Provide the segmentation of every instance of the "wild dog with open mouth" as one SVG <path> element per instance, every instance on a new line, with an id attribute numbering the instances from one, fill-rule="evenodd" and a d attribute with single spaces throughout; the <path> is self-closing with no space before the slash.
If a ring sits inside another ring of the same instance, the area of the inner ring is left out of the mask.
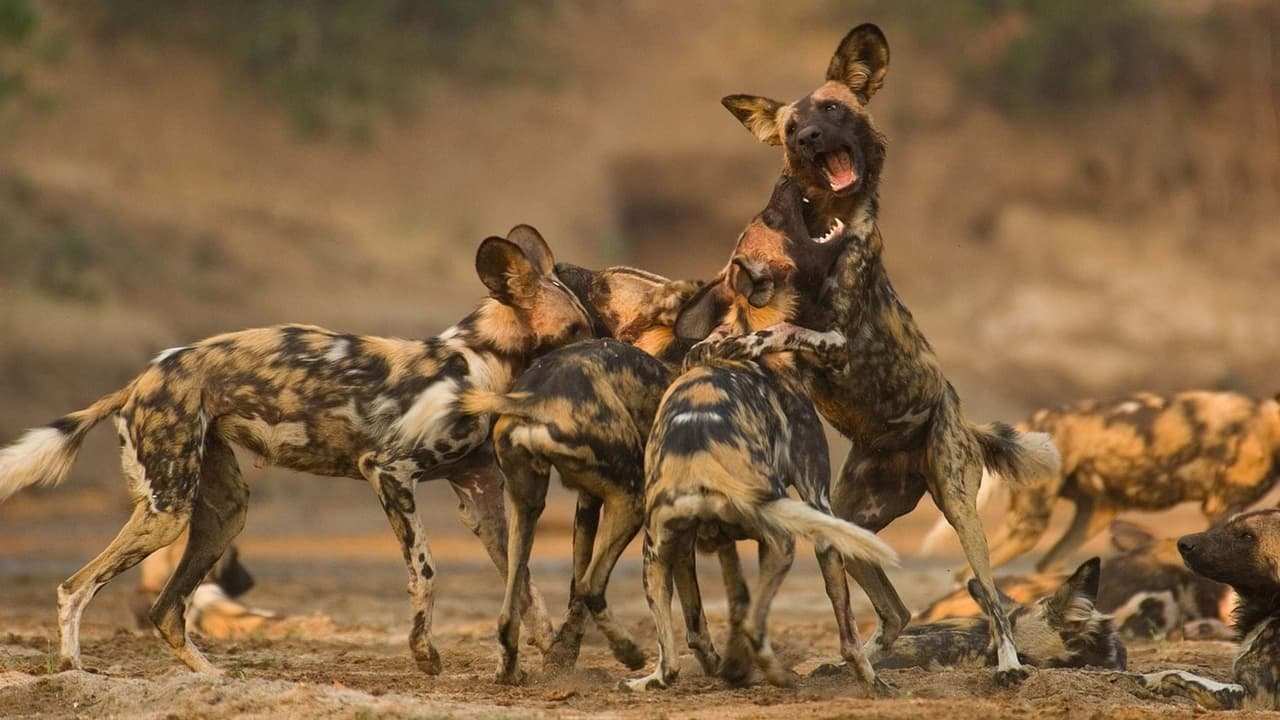
<path id="1" fill-rule="evenodd" d="M 1210 580 L 1188 570 L 1178 553 L 1175 539 L 1158 539 L 1142 527 L 1122 521 L 1114 521 L 1111 531 L 1112 544 L 1119 553 L 1102 562 L 1102 574 L 1106 579 L 1095 600 L 1099 611 L 1111 616 L 1118 631 L 1123 637 L 1134 639 L 1161 639 L 1180 636 L 1189 639 L 1210 639 L 1226 637 L 1226 622 L 1234 605 L 1234 594 L 1228 586 Z M 1067 577 L 1065 573 L 1039 573 L 1028 576 L 1004 576 L 997 579 L 997 587 L 1003 596 L 1019 603 L 1030 603 L 1053 593 Z M 978 615 L 982 610 L 965 590 L 958 590 L 933 602 L 916 616 L 916 621 L 927 622 Z"/>
<path id="2" fill-rule="evenodd" d="M 1075 504 L 1075 516 L 1069 528 L 1036 565 L 1037 570 L 1051 569 L 1099 532 L 1120 512 L 1165 510 L 1185 502 L 1198 502 L 1208 523 L 1216 524 L 1260 500 L 1280 479 L 1280 402 L 1276 399 L 1257 400 L 1236 393 L 1193 391 L 1166 397 L 1143 393 L 1108 402 L 1088 401 L 1071 406 L 1038 411 L 1018 428 L 1050 434 L 1062 456 L 1061 472 L 1009 487 L 1008 511 L 992 544 L 992 565 L 997 567 L 1031 550 L 1047 530 L 1055 501 L 1064 498 Z M 983 500 L 993 496 L 994 486 L 982 489 Z"/>
<path id="3" fill-rule="evenodd" d="M 809 393 L 824 417 L 853 443 L 832 495 L 837 515 L 876 531 L 912 509 L 927 490 L 957 533 L 980 582 L 983 601 L 998 647 L 998 680 L 1012 682 L 1025 676 L 1006 617 L 999 610 L 986 539 L 975 503 L 984 468 L 1018 480 L 1057 473 L 1058 455 L 1045 434 L 1019 433 L 1000 423 L 978 427 L 964 420 L 957 394 L 947 380 L 932 349 L 893 287 L 881 258 L 882 240 L 876 224 L 879 182 L 887 144 L 865 108 L 884 80 L 889 60 L 888 41 L 875 25 L 861 25 L 844 37 L 829 65 L 824 85 L 789 105 L 762 97 L 739 95 L 725 97 L 724 104 L 760 141 L 784 147 L 784 175 L 797 179 L 805 193 L 807 226 L 822 232 L 840 221 L 853 236 L 830 276 L 831 326 L 792 322 L 740 337 L 713 339 L 693 349 L 690 357 L 751 357 L 774 351 L 803 350 L 797 361 Z M 880 623 L 867 648 L 873 659 L 885 652 L 911 615 L 885 576 L 857 562 L 849 568 L 874 603 Z"/>
<path id="4" fill-rule="evenodd" d="M 192 593 L 186 619 L 187 629 L 211 638 L 228 639 L 250 635 L 281 619 L 278 613 L 247 606 L 237 600 L 254 586 L 255 580 L 240 560 L 237 546 L 231 544 Z M 139 630 L 155 630 L 149 611 L 179 563 L 186 547 L 187 539 L 185 532 L 178 541 L 148 556 L 140 565 L 141 576 L 130 605 Z"/>
<path id="5" fill-rule="evenodd" d="M 794 558 L 794 534 L 813 540 L 840 629 L 842 652 L 860 678 L 878 693 L 890 691 L 860 650 L 840 561 L 856 559 L 877 568 L 897 561 L 893 551 L 867 531 L 831 515 L 827 491 L 830 472 L 826 439 L 814 407 L 793 377 L 794 361 L 786 352 L 749 362 L 715 360 L 684 372 L 665 394 L 646 448 L 644 586 L 657 631 L 659 654 L 653 674 L 623 683 L 625 688 L 639 690 L 667 687 L 678 675 L 670 608 L 673 579 L 679 590 L 689 635 L 708 637 L 695 571 L 695 548 L 718 551 L 729 599 L 730 635 L 718 674 L 731 683 L 745 682 L 754 660 L 771 684 L 790 685 L 794 676 L 780 665 L 770 646 L 766 626 L 770 605 Z M 796 314 L 801 295 L 790 283 L 803 274 L 752 270 L 748 252 L 734 259 L 720 282 L 707 287 L 703 295 L 725 296 L 724 288 L 732 288 L 726 323 L 740 333 L 764 319 L 766 326 Z M 760 545 L 760 574 L 754 598 L 745 584 L 734 541 L 754 538 Z M 790 233 L 806 231 L 798 223 L 800 198 L 794 185 L 785 180 L 777 185 L 771 206 L 788 208 L 780 218 Z M 682 314 L 681 325 L 706 325 L 716 303 L 694 301 Z M 682 328 L 682 333 L 704 338 L 711 329 Z M 803 501 L 787 498 L 787 486 L 799 488 Z M 767 211 L 757 222 L 769 223 Z"/>
<path id="6" fill-rule="evenodd" d="M 1071 668 L 1093 667 L 1122 670 L 1126 667 L 1127 653 L 1110 617 L 1097 609 L 1102 561 L 1094 558 L 1082 564 L 1071 576 L 1065 578 L 1045 597 L 1029 602 L 1021 602 L 1002 596 L 1002 609 L 1012 630 L 1023 661 L 1034 667 Z M 989 666 L 996 662 L 988 620 L 975 617 L 948 619 L 907 627 L 899 637 L 892 652 L 876 662 L 877 669 Z M 968 592 L 976 599 L 982 597 L 982 588 L 972 579 L 968 584 Z"/>
<path id="7" fill-rule="evenodd" d="M 415 506 L 414 490 L 418 481 L 470 472 L 474 454 L 488 439 L 489 425 L 457 411 L 458 395 L 470 388 L 505 390 L 537 355 L 589 335 L 589 320 L 578 298 L 555 277 L 552 251 L 534 229 L 519 225 L 504 239 L 491 236 L 479 245 L 475 268 L 492 295 L 457 325 L 429 340 L 406 340 L 342 334 L 314 327 L 290 325 L 228 333 L 165 352 L 124 388 L 79 411 L 33 431 L 0 453 L 0 499 L 30 484 L 59 482 L 66 474 L 85 435 L 96 423 L 113 416 L 122 446 L 124 471 L 134 498 L 133 514 L 116 538 L 100 555 L 58 587 L 62 666 L 80 669 L 79 624 L 85 606 L 105 583 L 173 540 L 189 525 L 191 538 L 177 568 L 150 612 L 152 620 L 180 660 L 195 671 L 217 672 L 185 634 L 185 601 L 244 525 L 248 493 L 230 445 L 239 444 L 274 464 L 319 475 L 362 478 L 373 487 L 404 552 L 414 616 L 409 644 L 420 670 L 439 674 L 441 661 L 430 640 L 435 569 Z"/>
<path id="8" fill-rule="evenodd" d="M 673 281 L 630 268 L 611 268 L 598 273 L 561 265 L 557 270 L 595 316 L 598 334 L 615 337 L 581 342 L 539 358 L 506 395 L 469 392 L 462 403 L 469 412 L 493 413 L 495 451 L 507 479 L 506 489 L 513 519 L 510 573 L 525 573 L 536 523 L 543 507 L 550 469 L 555 466 L 566 486 L 579 490 L 579 503 L 574 525 L 575 567 L 568 614 L 545 661 L 551 670 L 569 669 L 576 661 L 588 611 L 606 636 L 616 657 L 633 670 L 643 665 L 644 657 L 628 633 L 609 614 L 604 593 L 612 568 L 643 522 L 643 452 L 660 399 L 676 373 L 675 368 L 691 344 L 676 337 L 676 324 L 718 324 L 728 302 L 697 303 L 707 314 L 683 316 L 679 313 L 703 283 Z M 754 296 L 790 297 L 784 288 L 793 283 L 821 282 L 840 247 L 833 235 L 808 239 L 800 213 L 800 199 L 791 185 L 779 184 L 765 210 L 750 223 L 738 240 L 740 269 L 761 283 Z M 708 674 L 718 671 L 719 659 L 707 636 L 694 578 L 680 574 L 681 598 L 686 598 L 687 640 Z M 823 548 L 818 558 L 829 583 L 841 583 L 832 598 L 842 638 L 857 651 L 856 636 L 839 556 Z M 498 632 L 504 655 L 498 681 L 518 684 L 525 676 L 518 666 L 518 626 L 509 621 L 519 608 L 505 603 Z M 827 507 L 826 479 L 820 485 L 797 487 L 800 496 Z M 718 280 L 701 292 L 728 298 Z"/>
<path id="9" fill-rule="evenodd" d="M 1234 680 L 1243 688 L 1243 705 L 1255 709 L 1280 710 L 1280 510 L 1268 509 L 1243 514 L 1207 531 L 1184 536 L 1178 542 L 1178 549 L 1190 569 L 1210 579 L 1231 586 L 1240 597 L 1235 613 L 1235 628 L 1242 640 L 1233 665 Z M 1219 682 L 1202 687 L 1205 692 L 1221 689 Z M 1188 682 L 1185 672 L 1179 679 Z"/>

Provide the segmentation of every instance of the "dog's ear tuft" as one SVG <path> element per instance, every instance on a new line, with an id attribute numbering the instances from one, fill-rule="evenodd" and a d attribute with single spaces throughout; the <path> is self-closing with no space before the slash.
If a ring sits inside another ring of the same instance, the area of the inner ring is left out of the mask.
<path id="1" fill-rule="evenodd" d="M 681 309 L 675 323 L 675 333 L 678 338 L 685 341 L 698 342 L 708 337 L 721 323 L 729 304 L 728 300 L 720 289 L 722 278 L 717 278 L 697 291 Z"/>
<path id="2" fill-rule="evenodd" d="M 842 40 L 831 60 L 826 75 L 827 80 L 846 84 L 865 104 L 882 86 L 888 69 L 890 54 L 887 39 L 878 26 L 868 23 L 854 28 Z"/>
<path id="3" fill-rule="evenodd" d="M 548 244 L 537 230 L 528 224 L 521 224 L 514 227 L 508 234 L 506 239 L 519 247 L 530 262 L 541 274 L 545 275 L 553 273 L 555 268 L 555 262 L 553 254 Z"/>
<path id="4" fill-rule="evenodd" d="M 773 279 L 766 270 L 750 267 L 750 263 L 742 258 L 735 258 L 730 268 L 730 284 L 736 293 L 746 298 L 753 307 L 759 308 L 764 307 L 772 300 L 775 290 Z"/>
<path id="5" fill-rule="evenodd" d="M 1114 520 L 1110 526 L 1110 534 L 1112 546 L 1121 553 L 1126 553 L 1143 550 L 1152 546 L 1156 541 L 1154 535 L 1145 528 L 1137 524 L 1122 520 Z"/>
<path id="6" fill-rule="evenodd" d="M 529 260 L 522 249 L 514 243 L 502 238 L 494 236 L 483 240 L 477 251 L 476 262 L 476 270 L 479 277 L 495 299 L 505 303 L 509 303 L 531 285 L 540 272 Z"/>
<path id="7" fill-rule="evenodd" d="M 1098 596 L 1100 584 L 1100 571 L 1101 561 L 1099 557 L 1093 557 L 1081 564 L 1071 576 L 1067 578 L 1050 599 L 1050 606 L 1067 622 L 1082 622 L 1088 620 Z"/>
<path id="8" fill-rule="evenodd" d="M 781 129 L 778 120 L 778 114 L 784 104 L 774 100 L 760 96 L 737 94 L 724 97 L 721 102 L 757 139 L 766 144 L 777 146 L 782 145 Z"/>

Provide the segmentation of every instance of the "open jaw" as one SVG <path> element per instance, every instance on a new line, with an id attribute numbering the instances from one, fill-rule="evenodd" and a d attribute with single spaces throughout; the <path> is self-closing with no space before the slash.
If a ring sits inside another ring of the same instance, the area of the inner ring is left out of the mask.
<path id="1" fill-rule="evenodd" d="M 832 223 L 826 233 L 820 236 L 811 238 L 812 241 L 820 244 L 824 244 L 829 242 L 840 235 L 844 229 L 845 225 L 842 220 L 837 218 Z"/>
<path id="2" fill-rule="evenodd" d="M 819 154 L 816 158 L 833 192 L 842 192 L 854 186 L 858 179 L 858 174 L 853 162 L 852 156 L 847 148 L 841 148 L 836 150 Z"/>

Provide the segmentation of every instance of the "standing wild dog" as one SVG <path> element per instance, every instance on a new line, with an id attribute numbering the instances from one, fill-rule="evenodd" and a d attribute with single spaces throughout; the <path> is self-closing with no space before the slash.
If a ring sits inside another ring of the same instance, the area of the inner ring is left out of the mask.
<path id="1" fill-rule="evenodd" d="M 462 404 L 469 411 L 494 414 L 494 449 L 507 480 L 506 491 L 512 515 L 510 582 L 526 571 L 535 525 L 543 507 L 551 468 L 555 467 L 566 485 L 580 492 L 574 532 L 575 561 L 568 615 L 546 660 L 549 670 L 566 670 L 576 661 L 588 611 L 606 636 L 616 657 L 633 670 L 644 664 L 643 656 L 628 633 L 609 615 L 604 593 L 612 568 L 643 522 L 643 451 L 660 400 L 690 344 L 675 335 L 680 311 L 701 284 L 667 279 L 630 268 L 612 268 L 598 273 L 561 265 L 557 271 L 579 295 L 596 321 L 597 333 L 615 338 L 583 341 L 539 358 L 507 394 L 468 393 Z M 787 285 L 823 280 L 840 246 L 833 233 L 815 240 L 807 237 L 795 187 L 779 183 L 765 210 L 750 223 L 738 240 L 740 265 L 761 282 L 756 298 L 776 292 L 780 302 L 793 296 Z M 819 561 L 829 586 L 846 658 L 859 652 L 839 555 L 828 548 L 819 548 Z M 707 636 L 694 576 L 679 576 L 688 622 L 687 641 L 708 674 L 716 673 L 720 661 Z M 499 621 L 499 639 L 504 651 L 498 681 L 512 683 L 525 679 L 518 665 L 518 625 L 509 620 L 517 615 L 512 594 Z M 827 507 L 827 479 L 816 485 L 796 487 L 801 497 Z M 684 323 L 718 323 L 728 303 L 714 303 L 710 315 L 683 318 Z M 725 288 L 714 284 L 705 290 L 725 298 Z"/>
<path id="2" fill-rule="evenodd" d="M 884 82 L 890 53 L 882 32 L 873 25 L 860 25 L 844 37 L 830 62 L 823 86 L 789 105 L 761 97 L 737 95 L 724 98 L 724 104 L 760 141 L 784 147 L 784 175 L 797 179 L 808 201 L 806 219 L 811 231 L 823 232 L 839 220 L 853 236 L 831 274 L 831 325 L 789 322 L 746 336 L 713 340 L 694 350 L 693 356 L 750 357 L 773 351 L 808 350 L 797 357 L 802 377 L 819 411 L 853 444 L 832 495 L 836 514 L 876 531 L 912 509 L 927 490 L 956 532 L 979 581 L 982 600 L 998 645 L 998 680 L 1012 682 L 1025 676 L 1006 617 L 999 610 L 986 539 L 976 508 L 976 495 L 985 468 L 1018 480 L 1057 472 L 1058 455 L 1045 434 L 1018 433 L 1002 423 L 979 427 L 965 421 L 957 394 L 947 381 L 933 351 L 893 287 L 881 259 L 882 241 L 876 223 L 879 182 L 887 144 L 865 108 Z M 884 652 L 911 616 L 883 573 L 856 562 L 849 568 L 874 603 L 881 623 L 868 645 L 873 659 Z"/>
<path id="3" fill-rule="evenodd" d="M 1009 487 L 1008 511 L 992 544 L 992 565 L 1003 565 L 1033 548 L 1047 530 L 1055 501 L 1063 498 L 1075 504 L 1075 516 L 1069 528 L 1036 565 L 1037 570 L 1052 569 L 1104 528 L 1120 512 L 1165 510 L 1183 502 L 1198 502 L 1208 523 L 1216 524 L 1256 502 L 1280 481 L 1280 403 L 1275 399 L 1256 400 L 1236 393 L 1193 391 L 1166 397 L 1143 393 L 1109 402 L 1088 401 L 1062 408 L 1036 411 L 1019 429 L 1049 433 L 1062 456 L 1061 472 Z M 994 488 L 983 488 L 983 500 L 992 496 Z M 937 528 L 929 536 L 938 537 Z"/>
<path id="4" fill-rule="evenodd" d="M 778 357 L 755 362 L 713 361 L 682 374 L 664 396 L 646 451 L 646 518 L 644 586 L 657 631 L 659 649 L 656 669 L 649 676 L 625 682 L 628 689 L 639 690 L 667 687 L 677 676 L 675 643 L 670 608 L 673 577 L 694 578 L 695 545 L 718 549 L 730 604 L 730 634 L 718 674 L 731 683 L 745 682 L 754 661 L 771 684 L 788 686 L 794 679 L 773 654 L 766 631 L 769 607 L 794 559 L 794 535 L 798 534 L 844 557 L 878 565 L 897 562 L 892 550 L 867 531 L 831 515 L 826 507 L 787 498 L 786 486 L 822 483 L 829 474 L 826 440 L 813 405 L 785 375 L 790 358 Z M 746 587 L 734 543 L 741 538 L 759 542 L 760 574 L 754 596 Z M 887 689 L 864 656 L 854 666 L 860 677 L 879 692 Z"/>
<path id="5" fill-rule="evenodd" d="M 1190 639 L 1223 638 L 1235 596 L 1229 587 L 1193 573 L 1183 564 L 1174 539 L 1157 539 L 1142 527 L 1122 521 L 1114 521 L 1111 530 L 1112 545 L 1120 553 L 1102 562 L 1102 574 L 1106 579 L 1096 597 L 1097 610 L 1113 617 L 1115 626 L 1123 637 L 1138 639 L 1161 639 L 1181 636 Z M 1062 573 L 1039 573 L 1028 576 L 1003 576 L 996 581 L 1002 595 L 1024 604 L 1052 594 L 1068 576 Z M 979 614 L 982 610 L 964 590 L 958 590 L 933 602 L 916 616 L 917 621 L 930 622 Z"/>
<path id="6" fill-rule="evenodd" d="M 1068 668 L 1094 667 L 1117 670 L 1125 670 L 1127 654 L 1110 617 L 1097 609 L 1101 562 L 1095 557 L 1080 566 L 1072 575 L 1061 580 L 1046 597 L 1024 603 L 1002 597 L 1002 609 L 1012 630 L 1024 662 L 1035 667 Z M 966 616 L 907 627 L 899 638 L 891 653 L 876 663 L 877 669 L 985 666 L 995 662 L 988 620 Z M 982 588 L 971 579 L 967 588 L 975 599 L 982 597 Z"/>
<path id="7" fill-rule="evenodd" d="M 458 394 L 470 388 L 504 391 L 537 355 L 588 335 L 590 321 L 578 300 L 554 275 L 551 250 L 533 228 L 518 226 L 505 239 L 492 237 L 481 243 L 476 258 L 477 272 L 492 294 L 475 311 L 441 335 L 428 340 L 406 340 L 342 334 L 314 327 L 290 325 L 230 333 L 164 352 L 123 389 L 29 434 L 0 453 L 0 499 L 30 484 L 59 482 L 65 475 L 83 438 L 96 423 L 113 416 L 122 446 L 124 471 L 135 499 L 133 514 L 112 543 L 96 558 L 58 587 L 62 666 L 80 668 L 79 625 L 84 608 L 102 585 L 176 538 L 189 524 L 191 536 L 179 565 L 152 608 L 151 618 L 176 655 L 194 671 L 217 672 L 185 634 L 185 601 L 244 525 L 248 493 L 230 445 L 241 445 L 274 464 L 319 475 L 363 478 L 373 487 L 404 552 L 414 616 L 410 645 L 419 668 L 432 675 L 441 672 L 441 660 L 430 639 L 435 569 L 414 502 L 417 481 L 471 472 L 469 456 L 488 440 L 488 425 L 457 411 Z"/>

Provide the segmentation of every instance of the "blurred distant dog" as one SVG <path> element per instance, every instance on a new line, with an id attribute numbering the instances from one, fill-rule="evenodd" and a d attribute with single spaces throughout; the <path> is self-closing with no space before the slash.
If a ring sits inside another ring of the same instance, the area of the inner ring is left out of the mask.
<path id="1" fill-rule="evenodd" d="M 1049 433 L 1063 457 L 1061 472 L 1009 487 L 1009 509 L 1002 529 L 992 541 L 992 565 L 999 566 L 1030 550 L 1047 530 L 1055 500 L 1068 499 L 1077 507 L 1071 526 L 1036 565 L 1038 571 L 1053 568 L 1104 528 L 1119 512 L 1160 511 L 1185 502 L 1199 502 L 1205 518 L 1214 525 L 1256 502 L 1280 481 L 1280 403 L 1275 399 L 1256 400 L 1236 393 L 1195 391 L 1166 397 L 1142 393 L 1111 402 L 1090 401 L 1059 409 L 1038 411 L 1019 429 Z M 944 526 L 940 521 L 925 544 L 940 538 Z M 991 497 L 995 482 L 983 486 L 983 499 Z"/>
<path id="2" fill-rule="evenodd" d="M 1111 531 L 1112 544 L 1121 553 L 1102 562 L 1102 584 L 1095 603 L 1098 610 L 1113 617 L 1115 625 L 1123 637 L 1134 639 L 1216 639 L 1228 637 L 1227 625 L 1235 596 L 1228 586 L 1215 582 L 1188 570 L 1182 561 L 1174 539 L 1158 540 L 1142 527 L 1122 521 L 1114 521 Z M 998 578 L 997 585 L 1002 595 L 1014 602 L 1028 603 L 1051 594 L 1066 578 L 1066 574 L 1041 573 L 1028 576 L 1006 576 Z M 958 590 L 935 601 L 917 615 L 917 621 L 932 622 L 949 618 L 976 616 L 982 611 L 965 590 Z"/>
<path id="3" fill-rule="evenodd" d="M 0 499 L 28 485 L 59 482 L 66 474 L 84 437 L 99 421 L 114 417 L 122 448 L 122 464 L 134 498 L 134 513 L 108 548 L 59 587 L 62 666 L 81 668 L 79 625 L 84 608 L 102 586 L 155 551 L 173 542 L 189 524 L 191 537 L 181 561 L 151 610 L 152 620 L 177 656 L 194 671 L 218 672 L 186 635 L 185 602 L 243 527 L 249 491 L 240 474 L 232 443 L 248 448 L 266 462 L 320 475 L 362 478 L 372 486 L 402 547 L 415 617 L 409 643 L 419 668 L 432 675 L 441 672 L 441 660 L 430 639 L 435 569 L 416 508 L 414 490 L 419 481 L 450 475 L 488 442 L 489 425 L 458 411 L 459 394 L 470 388 L 505 391 L 536 356 L 590 334 L 590 321 L 578 298 L 555 276 L 552 251 L 534 229 L 519 225 L 506 237 L 483 240 L 476 255 L 476 272 L 492 294 L 474 312 L 434 339 L 406 340 L 342 334 L 314 327 L 291 325 L 229 333 L 164 352 L 123 389 L 29 434 L 0 453 Z"/>
<path id="4" fill-rule="evenodd" d="M 1092 667 L 1119 670 L 1126 668 L 1127 653 L 1109 616 L 1099 611 L 1096 605 L 1099 595 L 1101 560 L 1094 558 L 1083 564 L 1070 576 L 1062 580 L 1047 596 L 1037 600 L 1017 601 L 1002 597 L 1002 605 L 1024 662 L 1035 667 L 1064 668 Z M 973 617 L 948 619 L 909 627 L 901 634 L 892 652 L 876 663 L 877 669 L 989 666 L 996 663 L 988 619 Z M 967 591 L 980 598 L 981 588 L 974 580 L 969 580 Z"/>
<path id="5" fill-rule="evenodd" d="M 761 142 L 783 147 L 784 174 L 799 183 L 805 198 L 805 220 L 811 235 L 820 235 L 838 223 L 853 235 L 822 290 L 830 299 L 828 312 L 813 322 L 798 319 L 741 337 L 719 338 L 694 351 L 693 357 L 748 358 L 775 351 L 802 350 L 798 363 L 809 394 L 824 417 L 853 443 L 832 495 L 836 515 L 876 531 L 912 509 L 927 491 L 959 535 L 968 561 L 975 570 L 998 649 L 997 679 L 1010 683 L 1025 676 L 1007 620 L 1000 610 L 989 563 L 986 538 L 974 503 L 985 467 L 1021 482 L 1042 475 L 1057 475 L 1058 455 L 1045 435 L 1018 432 L 1003 424 L 976 426 L 965 420 L 957 393 L 949 384 L 932 349 L 892 285 L 881 257 L 883 244 L 877 225 L 879 183 L 888 144 L 866 109 L 883 84 L 889 64 L 889 46 L 879 27 L 866 23 L 845 35 L 829 64 L 823 85 L 792 104 L 744 94 L 725 97 L 723 103 Z M 911 615 L 883 573 L 855 561 L 849 569 L 871 599 L 881 623 L 867 646 L 873 659 L 886 651 Z"/>

